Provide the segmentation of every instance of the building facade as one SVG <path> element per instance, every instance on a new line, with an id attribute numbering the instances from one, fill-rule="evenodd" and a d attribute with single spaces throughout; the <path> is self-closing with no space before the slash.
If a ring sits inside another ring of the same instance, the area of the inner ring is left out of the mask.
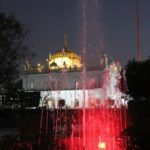
<path id="1" fill-rule="evenodd" d="M 59 107 L 59 103 L 63 101 L 63 106 L 70 108 L 82 108 L 84 99 L 86 107 L 91 107 L 95 106 L 97 107 L 101 104 L 105 105 L 107 100 L 112 100 L 114 105 L 117 105 L 118 101 L 120 98 L 120 92 L 117 87 L 120 69 L 120 66 L 116 63 L 112 62 L 111 64 L 108 64 L 108 59 L 106 55 L 104 55 L 103 59 L 103 64 L 101 64 L 101 68 L 87 68 L 84 77 L 83 75 L 83 71 L 82 67 L 81 56 L 76 54 L 68 48 L 67 38 L 65 34 L 64 41 L 64 49 L 60 50 L 53 54 L 49 54 L 47 61 L 48 64 L 47 71 L 44 70 L 44 66 L 38 64 L 37 69 L 31 69 L 31 67 L 26 67 L 23 77 L 23 89 L 26 91 L 39 91 L 41 96 L 40 102 L 39 106 L 54 107 Z M 85 87 L 83 86 L 83 82 L 85 82 Z"/>

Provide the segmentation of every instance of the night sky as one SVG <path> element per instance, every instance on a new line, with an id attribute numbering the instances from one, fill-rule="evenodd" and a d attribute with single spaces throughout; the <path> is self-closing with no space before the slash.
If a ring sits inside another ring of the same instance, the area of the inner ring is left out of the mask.
<path id="1" fill-rule="evenodd" d="M 46 58 L 47 58 L 49 53 L 53 53 L 63 48 L 64 33 L 67 33 L 68 39 L 69 48 L 80 55 L 82 50 L 84 41 L 86 41 L 86 54 L 89 66 L 93 66 L 96 65 L 97 67 L 99 56 L 101 51 L 103 51 L 110 57 L 115 60 L 120 61 L 122 65 L 126 64 L 129 59 L 133 58 L 137 58 L 137 51 L 136 28 L 136 0 L 87 0 L 83 3 L 86 0 L 19 0 L 0 0 L 1 9 L 9 12 L 13 12 L 18 19 L 24 24 L 26 28 L 30 30 L 30 34 L 27 39 L 26 43 L 29 47 L 29 49 L 35 52 L 37 56 L 33 60 L 29 60 L 34 63 L 45 62 Z M 150 55 L 150 0 L 141 0 L 140 5 L 140 20 L 141 56 L 143 60 L 148 58 Z M 86 17 L 83 21 L 83 15 L 85 11 Z M 85 9 L 81 8 L 84 3 Z M 86 29 L 85 32 L 83 35 L 83 29 Z"/>

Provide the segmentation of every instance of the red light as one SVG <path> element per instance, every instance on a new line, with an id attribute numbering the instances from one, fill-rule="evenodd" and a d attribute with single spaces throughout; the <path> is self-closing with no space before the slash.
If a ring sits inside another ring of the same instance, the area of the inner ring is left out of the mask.
<path id="1" fill-rule="evenodd" d="M 98 147 L 100 149 L 105 149 L 106 147 L 106 143 L 104 142 L 99 142 Z"/>

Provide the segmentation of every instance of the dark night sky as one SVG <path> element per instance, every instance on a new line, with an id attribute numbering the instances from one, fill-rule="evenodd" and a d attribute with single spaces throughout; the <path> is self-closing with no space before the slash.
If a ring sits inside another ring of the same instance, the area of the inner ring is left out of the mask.
<path id="1" fill-rule="evenodd" d="M 86 12 L 87 18 L 85 19 L 86 29 L 86 36 L 83 36 L 82 30 L 85 25 L 83 25 L 83 10 L 81 7 L 81 3 L 85 0 L 18 0 L 0 0 L 1 8 L 9 12 L 13 12 L 16 16 L 31 32 L 27 40 L 27 43 L 30 49 L 38 55 L 32 61 L 37 63 L 40 62 L 44 62 L 48 56 L 50 52 L 52 53 L 62 48 L 63 48 L 63 41 L 64 33 L 66 32 L 68 36 L 68 40 L 69 46 L 74 52 L 81 53 L 82 46 L 85 39 L 87 40 L 86 48 L 86 52 L 89 64 L 92 65 L 97 62 L 99 54 L 102 48 L 107 55 L 115 59 L 120 61 L 122 65 L 126 64 L 129 59 L 133 58 L 137 58 L 137 52 L 136 29 L 136 0 L 87 0 L 84 6 L 86 6 Z M 141 47 L 142 59 L 147 59 L 150 54 L 150 0 L 141 0 L 140 5 L 140 14 L 141 18 L 140 22 L 141 26 L 140 30 L 141 34 Z"/>

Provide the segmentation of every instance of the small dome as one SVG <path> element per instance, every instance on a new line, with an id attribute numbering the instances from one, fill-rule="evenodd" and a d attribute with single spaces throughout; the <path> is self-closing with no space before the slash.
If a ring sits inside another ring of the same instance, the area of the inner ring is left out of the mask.
<path id="1" fill-rule="evenodd" d="M 54 62 L 53 61 L 50 65 L 50 67 L 57 67 L 58 65 Z"/>

